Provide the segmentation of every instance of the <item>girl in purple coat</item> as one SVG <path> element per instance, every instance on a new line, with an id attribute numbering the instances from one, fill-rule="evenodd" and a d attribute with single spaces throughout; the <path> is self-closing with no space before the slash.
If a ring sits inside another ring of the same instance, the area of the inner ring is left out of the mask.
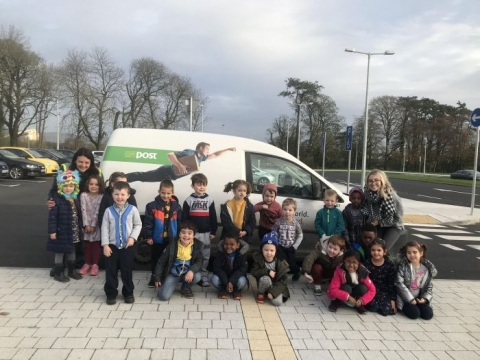
<path id="1" fill-rule="evenodd" d="M 67 282 L 71 278 L 77 280 L 83 277 L 75 271 L 74 267 L 75 263 L 75 249 L 74 244 L 80 242 L 82 238 L 82 229 L 81 214 L 79 204 L 77 197 L 79 190 L 80 175 L 78 171 L 67 170 L 69 171 L 59 171 L 57 178 L 57 193 L 52 196 L 55 205 L 49 210 L 48 227 L 49 238 L 47 244 L 47 250 L 55 253 L 54 280 L 62 282 Z M 64 255 L 66 255 L 68 270 L 68 277 L 64 275 L 63 260 Z"/>

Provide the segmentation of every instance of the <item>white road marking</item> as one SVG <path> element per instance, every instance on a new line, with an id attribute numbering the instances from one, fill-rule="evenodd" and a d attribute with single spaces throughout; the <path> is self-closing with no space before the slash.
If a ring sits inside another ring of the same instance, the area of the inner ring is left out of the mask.
<path id="1" fill-rule="evenodd" d="M 460 248 L 453 245 L 447 244 L 439 244 L 445 247 L 449 248 L 456 251 L 467 251 L 464 249 Z"/>
<path id="2" fill-rule="evenodd" d="M 480 250 L 480 245 L 466 245 L 476 250 Z"/>
<path id="3" fill-rule="evenodd" d="M 430 196 L 425 195 L 417 194 L 417 196 L 422 197 L 434 199 L 442 200 L 442 198 Z"/>
<path id="4" fill-rule="evenodd" d="M 403 225 L 415 227 L 417 228 L 419 227 L 436 228 L 445 228 L 447 227 L 443 225 L 433 224 L 418 224 L 410 223 L 406 223 Z"/>
<path id="5" fill-rule="evenodd" d="M 443 192 L 451 192 L 455 193 L 471 195 L 471 192 L 463 192 L 457 191 L 446 189 L 441 189 L 435 188 L 432 190 L 435 190 Z M 477 193 L 476 196 L 478 195 Z"/>
<path id="6" fill-rule="evenodd" d="M 429 240 L 433 239 L 429 237 L 421 234 L 412 234 L 412 235 L 422 239 Z"/>
<path id="7" fill-rule="evenodd" d="M 450 227 L 461 229 L 465 229 L 465 227 L 463 226 L 452 226 Z"/>
<path id="8" fill-rule="evenodd" d="M 446 240 L 453 241 L 473 241 L 480 242 L 480 236 L 448 236 L 438 235 L 438 237 Z"/>
<path id="9" fill-rule="evenodd" d="M 21 185 L 19 184 L 8 185 L 0 184 L 0 185 L 0 186 L 7 187 L 16 187 Z"/>
<path id="10" fill-rule="evenodd" d="M 429 233 L 433 233 L 452 234 L 470 234 L 470 232 L 468 231 L 463 230 L 447 229 L 440 229 L 442 230 L 436 229 L 429 229 L 413 228 L 412 230 L 420 231 Z"/>

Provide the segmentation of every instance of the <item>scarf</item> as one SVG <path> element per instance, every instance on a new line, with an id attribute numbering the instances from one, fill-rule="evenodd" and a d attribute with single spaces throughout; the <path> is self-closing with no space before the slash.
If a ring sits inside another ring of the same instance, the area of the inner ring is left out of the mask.
<path id="1" fill-rule="evenodd" d="M 364 192 L 365 200 L 362 205 L 361 210 L 362 213 L 367 216 L 367 222 L 370 223 L 376 220 L 377 221 L 387 223 L 393 223 L 393 220 L 396 210 L 393 198 L 391 194 L 387 194 L 387 196 L 385 199 L 377 192 L 373 192 L 366 188 Z"/>

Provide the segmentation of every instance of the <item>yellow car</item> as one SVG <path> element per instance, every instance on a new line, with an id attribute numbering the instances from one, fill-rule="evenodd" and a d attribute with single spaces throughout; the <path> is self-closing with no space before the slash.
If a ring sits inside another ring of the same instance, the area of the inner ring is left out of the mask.
<path id="1" fill-rule="evenodd" d="M 10 147 L 0 147 L 1 149 L 5 149 L 13 153 L 18 156 L 23 158 L 41 163 L 45 166 L 45 175 L 56 175 L 58 171 L 59 167 L 58 163 L 55 161 L 44 157 L 39 153 L 32 149 L 20 147 Z"/>

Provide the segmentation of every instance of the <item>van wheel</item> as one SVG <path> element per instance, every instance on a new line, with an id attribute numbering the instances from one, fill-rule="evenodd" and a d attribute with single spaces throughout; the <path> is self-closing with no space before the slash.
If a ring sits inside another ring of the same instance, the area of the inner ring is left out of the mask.
<path id="1" fill-rule="evenodd" d="M 145 264 L 149 263 L 151 260 L 151 246 L 147 243 L 145 239 L 142 239 L 136 242 L 134 249 L 134 257 L 137 262 Z"/>
<path id="2" fill-rule="evenodd" d="M 270 183 L 269 179 L 264 177 L 262 177 L 257 181 L 257 185 L 262 186 L 263 186 Z"/>

